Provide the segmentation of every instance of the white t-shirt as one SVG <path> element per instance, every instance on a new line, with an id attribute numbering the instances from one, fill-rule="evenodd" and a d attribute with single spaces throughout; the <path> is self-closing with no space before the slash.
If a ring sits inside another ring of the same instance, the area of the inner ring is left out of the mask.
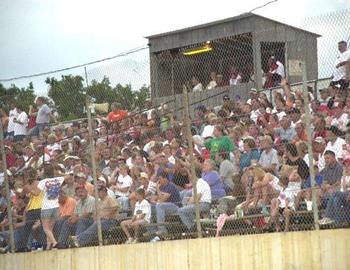
<path id="1" fill-rule="evenodd" d="M 240 79 L 241 80 L 242 78 L 239 73 L 235 78 L 230 78 L 229 80 L 229 84 L 230 86 L 237 85 Z"/>
<path id="2" fill-rule="evenodd" d="M 206 125 L 203 130 L 202 135 L 201 133 L 202 138 L 213 137 L 213 134 L 215 127 L 214 125 Z"/>
<path id="3" fill-rule="evenodd" d="M 301 190 L 301 183 L 299 182 L 289 182 L 287 187 L 283 190 L 280 193 L 278 199 L 280 203 L 280 205 L 279 203 L 280 208 L 284 208 L 287 206 L 286 203 L 287 198 L 289 202 L 288 204 L 288 208 L 289 207 L 294 209 L 294 202 L 297 195 Z"/>
<path id="4" fill-rule="evenodd" d="M 58 199 L 59 195 L 60 188 L 64 180 L 64 177 L 56 177 L 52 178 L 48 178 L 41 180 L 38 184 L 38 188 L 44 192 L 44 196 L 42 204 L 42 210 L 57 208 L 59 207 Z"/>
<path id="5" fill-rule="evenodd" d="M 197 84 L 197 85 L 193 87 L 193 92 L 198 92 L 203 91 L 203 85 L 200 83 Z"/>
<path id="6" fill-rule="evenodd" d="M 217 85 L 216 81 L 210 81 L 206 88 L 207 89 L 209 90 L 215 88 Z"/>
<path id="7" fill-rule="evenodd" d="M 201 178 L 200 177 L 197 181 L 196 188 L 197 186 L 197 194 L 201 194 L 201 197 L 199 202 L 202 202 L 211 203 L 212 198 L 211 194 L 211 190 L 209 185 L 206 181 Z"/>
<path id="8" fill-rule="evenodd" d="M 17 118 L 18 114 L 16 107 L 15 109 L 9 111 L 9 119 L 7 131 L 9 132 L 13 132 L 14 131 L 14 127 L 15 123 L 13 122 L 14 118 Z"/>
<path id="9" fill-rule="evenodd" d="M 277 191 L 281 192 L 283 189 L 280 185 L 279 182 L 279 177 L 278 179 L 275 175 L 274 178 L 269 182 L 272 187 Z"/>
<path id="10" fill-rule="evenodd" d="M 133 182 L 131 177 L 128 175 L 125 176 L 125 177 L 120 174 L 118 177 L 117 182 L 118 187 L 120 188 L 124 188 L 128 187 L 130 188 Z M 124 192 L 124 193 L 119 191 L 115 191 L 115 195 L 118 196 L 129 196 L 129 190 L 126 191 L 128 192 Z"/>
<path id="11" fill-rule="evenodd" d="M 54 151 L 57 150 L 61 150 L 61 148 L 60 144 L 56 143 L 55 143 L 51 145 L 50 144 L 46 146 L 48 153 L 49 156 L 52 156 Z"/>
<path id="12" fill-rule="evenodd" d="M 346 50 L 346 51 L 340 54 L 337 58 L 334 65 L 333 77 L 332 81 L 338 81 L 342 79 L 345 79 L 346 75 L 346 65 L 341 66 L 337 68 L 335 66 L 342 62 L 347 61 L 350 59 L 350 51 L 348 50 Z"/>
<path id="13" fill-rule="evenodd" d="M 331 126 L 336 126 L 340 129 L 342 130 L 346 130 L 346 126 L 349 122 L 348 114 L 347 113 L 343 113 L 339 118 L 333 118 L 331 122 Z"/>
<path id="14" fill-rule="evenodd" d="M 150 223 L 151 213 L 151 206 L 149 202 L 145 199 L 140 202 L 138 200 L 135 205 L 134 214 L 134 215 L 141 214 L 145 214 L 144 220 Z"/>
<path id="15" fill-rule="evenodd" d="M 175 161 L 176 162 L 174 157 L 172 156 L 171 155 L 168 159 L 169 163 L 171 163 L 175 165 Z"/>
<path id="16" fill-rule="evenodd" d="M 26 112 L 23 111 L 17 116 L 17 120 L 21 122 L 23 124 L 15 123 L 14 124 L 14 134 L 15 136 L 20 135 L 27 135 L 28 116 L 26 113 Z"/>
<path id="17" fill-rule="evenodd" d="M 343 155 L 343 145 L 346 144 L 345 140 L 343 139 L 338 137 L 334 143 L 333 145 L 331 141 L 330 140 L 327 144 L 325 151 L 329 150 L 334 152 L 337 159 L 337 160 L 342 159 Z"/>
<path id="18" fill-rule="evenodd" d="M 283 79 L 285 76 L 284 66 L 280 61 L 276 61 L 276 65 L 278 66 L 277 69 L 273 70 L 271 73 L 280 75 Z"/>
<path id="19" fill-rule="evenodd" d="M 49 123 L 49 114 L 51 111 L 47 104 L 44 104 L 39 107 L 38 108 L 37 116 L 36 119 L 36 123 L 38 124 L 42 124 Z"/>

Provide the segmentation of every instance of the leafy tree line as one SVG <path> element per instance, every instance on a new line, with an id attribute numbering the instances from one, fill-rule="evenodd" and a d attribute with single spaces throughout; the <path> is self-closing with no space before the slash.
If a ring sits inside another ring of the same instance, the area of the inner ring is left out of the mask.
<path id="1" fill-rule="evenodd" d="M 45 80 L 45 82 L 49 87 L 48 96 L 52 101 L 48 99 L 49 105 L 57 111 L 58 115 L 58 120 L 62 121 L 85 117 L 84 109 L 86 100 L 86 94 L 95 99 L 94 103 L 110 103 L 117 102 L 121 103 L 124 108 L 128 110 L 133 110 L 137 108 L 142 109 L 146 99 L 150 96 L 150 91 L 149 87 L 144 86 L 140 89 L 134 92 L 130 84 L 124 85 L 119 84 L 112 86 L 108 77 L 104 77 L 100 82 L 96 80 L 91 81 L 88 87 L 85 84 L 84 79 L 80 76 L 66 75 L 58 79 L 52 77 Z M 7 88 L 0 84 L 0 107 L 8 111 L 10 102 L 14 100 L 17 104 L 22 105 L 25 110 L 28 111 L 29 105 L 33 104 L 36 98 L 34 86 L 31 82 L 27 88 L 20 88 L 14 85 Z"/>

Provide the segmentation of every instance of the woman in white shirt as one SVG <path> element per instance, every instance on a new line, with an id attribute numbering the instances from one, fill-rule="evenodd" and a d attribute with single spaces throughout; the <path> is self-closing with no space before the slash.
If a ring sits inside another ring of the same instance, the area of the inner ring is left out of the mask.
<path id="1" fill-rule="evenodd" d="M 115 186 L 113 186 L 112 190 L 114 190 L 117 200 L 122 206 L 122 210 L 128 210 L 129 206 L 129 200 L 128 198 L 130 194 L 130 189 L 132 185 L 133 181 L 129 174 L 129 170 L 127 166 L 123 164 L 119 166 L 119 175 Z"/>

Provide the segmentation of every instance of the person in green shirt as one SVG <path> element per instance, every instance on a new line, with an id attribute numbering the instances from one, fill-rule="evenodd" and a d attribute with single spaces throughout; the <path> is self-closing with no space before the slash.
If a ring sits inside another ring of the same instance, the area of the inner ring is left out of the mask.
<path id="1" fill-rule="evenodd" d="M 219 152 L 227 152 L 229 153 L 234 151 L 234 145 L 231 140 L 229 136 L 224 136 L 224 127 L 221 125 L 216 125 L 213 132 L 214 138 L 207 140 L 204 142 L 204 146 L 210 151 L 210 156 L 212 160 L 216 161 L 216 154 Z"/>

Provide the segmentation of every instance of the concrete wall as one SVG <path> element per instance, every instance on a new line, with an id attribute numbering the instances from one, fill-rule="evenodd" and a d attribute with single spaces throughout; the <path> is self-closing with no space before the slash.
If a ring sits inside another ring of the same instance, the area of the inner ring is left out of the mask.
<path id="1" fill-rule="evenodd" d="M 34 270 L 42 270 L 46 269 L 55 270 L 80 270 L 84 270 L 151 269 L 191 270 L 189 269 L 213 270 L 240 269 L 238 270 L 253 269 L 286 270 L 291 269 L 304 270 L 315 270 L 319 269 L 328 270 L 350 270 L 350 233 L 349 229 L 330 230 L 266 234 L 189 240 L 170 241 L 129 245 L 108 246 L 100 248 L 96 247 L 21 254 L 9 255 L 0 255 L 0 270 L 15 270 L 19 269 Z"/>

